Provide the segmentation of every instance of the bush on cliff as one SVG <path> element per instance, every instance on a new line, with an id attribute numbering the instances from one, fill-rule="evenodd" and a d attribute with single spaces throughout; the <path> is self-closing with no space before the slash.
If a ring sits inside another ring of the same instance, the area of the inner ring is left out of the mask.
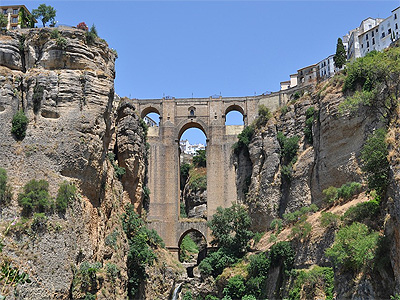
<path id="1" fill-rule="evenodd" d="M 60 184 L 56 200 L 56 207 L 59 212 L 65 212 L 66 209 L 69 204 L 70 203 L 75 199 L 76 195 L 76 189 L 75 185 L 66 181 L 64 181 L 64 182 Z"/>
<path id="2" fill-rule="evenodd" d="M 142 219 L 137 214 L 134 209 L 133 205 L 129 205 L 126 207 L 126 211 L 122 216 L 122 222 L 123 228 L 128 240 L 129 248 L 127 261 L 128 277 L 128 294 L 130 299 L 134 299 L 139 289 L 141 282 L 147 278 L 146 267 L 152 265 L 156 257 L 153 249 L 163 245 L 162 240 L 154 230 L 148 230 Z"/>
<path id="3" fill-rule="evenodd" d="M 2 168 L 0 168 L 0 205 L 8 204 L 11 201 L 12 197 L 12 190 L 11 186 L 7 183 L 8 179 L 6 170 Z"/>
<path id="4" fill-rule="evenodd" d="M 14 135 L 17 140 L 23 140 L 25 137 L 28 123 L 28 119 L 23 111 L 24 110 L 20 110 L 13 116 L 12 123 L 12 127 L 11 131 Z"/>
<path id="5" fill-rule="evenodd" d="M 31 216 L 32 212 L 37 212 L 42 213 L 47 211 L 51 209 L 53 205 L 53 201 L 50 196 L 48 191 L 49 185 L 47 181 L 43 180 L 36 181 L 38 180 L 33 179 L 27 183 L 24 187 L 23 192 L 19 194 L 18 198 L 18 202 L 23 208 L 23 214 Z"/>

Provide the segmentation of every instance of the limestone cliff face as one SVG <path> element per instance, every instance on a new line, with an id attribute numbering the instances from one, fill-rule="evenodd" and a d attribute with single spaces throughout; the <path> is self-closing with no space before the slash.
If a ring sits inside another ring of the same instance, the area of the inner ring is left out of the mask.
<path id="1" fill-rule="evenodd" d="M 251 181 L 248 194 L 243 201 L 248 205 L 254 228 L 261 231 L 267 230 L 271 220 L 313 203 L 323 208 L 323 190 L 330 186 L 339 187 L 345 183 L 354 181 L 366 183 L 360 168 L 360 152 L 368 136 L 377 128 L 382 127 L 382 120 L 374 114 L 372 109 L 361 107 L 354 113 L 339 113 L 339 104 L 344 100 L 339 77 L 335 77 L 329 83 L 325 82 L 315 88 L 314 92 L 306 94 L 297 101 L 293 101 L 274 115 L 264 127 L 257 129 L 249 147 L 249 162 L 239 164 L 238 177 L 246 177 L 244 173 L 251 174 Z M 385 234 L 391 246 L 391 268 L 374 273 L 373 278 L 369 275 L 357 278 L 356 284 L 350 284 L 354 279 L 351 274 L 335 273 L 335 292 L 338 299 L 387 298 L 390 293 L 398 292 L 395 287 L 399 285 L 400 256 L 399 252 L 400 242 L 399 226 L 400 222 L 399 195 L 399 144 L 398 118 L 390 126 L 388 141 L 391 148 L 390 152 L 392 184 L 388 191 L 388 200 L 382 206 L 382 220 L 385 219 Z M 313 227 L 313 236 L 303 241 L 293 240 L 292 245 L 296 251 L 295 268 L 309 268 L 314 265 L 330 266 L 330 262 L 324 254 L 325 250 L 333 244 L 335 230 L 318 230 Z M 282 132 L 287 137 L 300 136 L 297 159 L 293 165 L 290 180 L 285 179 L 282 174 L 283 162 L 280 156 L 281 148 L 278 138 L 278 132 Z M 315 107 L 314 120 L 312 127 L 313 139 L 312 145 L 305 139 L 304 130 L 306 126 L 306 110 L 311 107 Z M 268 287 L 270 297 L 274 298 L 281 287 L 277 284 L 280 273 L 271 269 Z M 251 171 L 240 169 L 240 165 L 246 166 L 250 163 L 253 167 Z"/>
<path id="2" fill-rule="evenodd" d="M 0 224 L 1 236 L 14 217 L 18 217 L 18 227 L 12 227 L 4 241 L 3 258 L 9 258 L 29 274 L 33 282 L 29 285 L 20 285 L 16 291 L 16 299 L 79 299 L 85 296 L 86 291 L 97 295 L 98 299 L 126 299 L 127 291 L 126 255 L 127 246 L 120 220 L 126 203 L 135 203 L 139 208 L 144 171 L 145 134 L 134 108 L 123 103 L 118 110 L 119 98 L 114 96 L 114 62 L 116 57 L 103 40 L 97 39 L 91 44 L 87 44 L 84 31 L 70 28 L 59 28 L 57 34 L 52 28 L 11 30 L 5 35 L 0 35 L 0 166 L 6 169 L 10 184 L 14 190 L 14 198 L 10 205 L 0 208 Z M 24 184 L 32 179 L 44 179 L 49 182 L 51 195 L 55 198 L 59 183 L 65 180 L 72 182 L 77 186 L 80 196 L 67 210 L 65 215 L 49 214 L 45 225 L 39 233 L 30 227 L 31 221 L 21 224 L 20 211 L 16 199 Z M 102 268 L 90 289 L 82 288 L 79 272 L 81 264 L 99 262 Z M 18 142 L 11 133 L 11 122 L 14 114 L 23 108 L 29 120 L 25 138 Z M 108 153 L 114 151 L 121 167 L 126 167 L 126 174 L 122 176 L 122 183 L 115 175 L 113 166 L 119 163 L 110 161 Z M 107 266 L 115 266 L 118 271 L 117 280 L 106 273 Z M 127 188 L 126 181 L 136 182 L 132 187 Z M 59 43 L 61 37 L 66 43 Z"/>
<path id="3" fill-rule="evenodd" d="M 251 176 L 250 192 L 246 199 L 253 217 L 255 228 L 259 230 L 267 229 L 272 219 L 312 203 L 321 204 L 323 197 L 322 191 L 330 186 L 338 187 L 347 182 L 353 181 L 362 182 L 359 161 L 360 151 L 365 139 L 376 125 L 375 118 L 365 109 L 361 109 L 356 114 L 348 115 L 342 115 L 338 113 L 338 105 L 344 99 L 339 89 L 330 84 L 328 91 L 303 96 L 300 100 L 288 105 L 285 110 L 275 115 L 265 127 L 258 129 L 249 147 L 249 158 L 253 166 Z M 277 132 L 281 132 L 287 137 L 296 136 L 300 137 L 297 159 L 293 166 L 290 180 L 283 180 L 281 173 L 282 167 L 280 156 L 281 147 L 277 138 Z M 309 144 L 304 137 L 304 132 L 306 117 L 306 110 L 311 107 L 315 108 L 313 127 L 313 144 Z"/>

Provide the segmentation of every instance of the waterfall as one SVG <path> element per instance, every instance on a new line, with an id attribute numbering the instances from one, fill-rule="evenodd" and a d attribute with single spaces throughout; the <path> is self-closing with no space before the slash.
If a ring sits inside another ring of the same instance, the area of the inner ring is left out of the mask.
<path id="1" fill-rule="evenodd" d="M 182 286 L 183 283 L 179 283 L 175 288 L 173 293 L 172 300 L 176 300 L 178 299 L 178 295 L 181 290 Z"/>

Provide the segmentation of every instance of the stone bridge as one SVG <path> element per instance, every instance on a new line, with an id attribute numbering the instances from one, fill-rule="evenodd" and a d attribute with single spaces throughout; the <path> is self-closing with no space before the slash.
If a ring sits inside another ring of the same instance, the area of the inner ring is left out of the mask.
<path id="1" fill-rule="evenodd" d="M 190 128 L 197 128 L 203 131 L 207 140 L 207 216 L 209 220 L 215 212 L 218 206 L 229 207 L 232 203 L 237 201 L 236 184 L 236 173 L 232 160 L 232 146 L 237 140 L 237 136 L 242 130 L 244 126 L 225 126 L 225 117 L 232 110 L 239 111 L 243 116 L 244 124 L 248 125 L 257 117 L 259 104 L 264 104 L 272 111 L 287 101 L 288 95 L 280 92 L 267 95 L 244 97 L 233 97 L 172 99 L 132 99 L 136 106 L 142 118 L 153 111 L 161 116 L 159 126 L 149 127 L 148 140 L 150 151 L 148 175 L 148 186 L 150 190 L 150 204 L 147 218 L 149 227 L 156 230 L 163 239 L 167 247 L 172 251 L 177 250 L 184 235 L 191 231 L 197 231 L 201 233 L 209 244 L 211 236 L 206 224 L 206 220 L 183 219 L 179 218 L 180 210 L 180 156 L 179 142 L 184 131 Z"/>

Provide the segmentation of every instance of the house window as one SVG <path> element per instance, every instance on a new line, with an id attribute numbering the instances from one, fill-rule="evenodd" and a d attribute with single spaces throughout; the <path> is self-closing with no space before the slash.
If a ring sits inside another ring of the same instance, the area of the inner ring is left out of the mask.
<path id="1" fill-rule="evenodd" d="M 363 48 L 363 44 L 361 44 L 362 49 Z"/>
<path id="2" fill-rule="evenodd" d="M 18 9 L 15 9 L 14 7 L 13 12 L 14 16 L 16 14 L 18 14 Z"/>
<path id="3" fill-rule="evenodd" d="M 12 26 L 12 29 L 17 29 L 17 26 Z"/>
<path id="4" fill-rule="evenodd" d="M 366 40 L 368 40 L 368 34 L 366 34 Z"/>
<path id="5" fill-rule="evenodd" d="M 398 28 L 398 24 L 396 22 L 395 27 L 396 31 Z"/>
<path id="6" fill-rule="evenodd" d="M 12 19 L 12 23 L 18 23 L 18 18 L 14 17 Z"/>
<path id="7" fill-rule="evenodd" d="M 7 9 L 3 9 L 3 14 L 6 15 L 7 15 Z"/>
<path id="8" fill-rule="evenodd" d="M 369 42 L 367 42 L 367 47 L 369 47 Z"/>
<path id="9" fill-rule="evenodd" d="M 376 32 L 378 32 L 378 28 L 377 27 Z"/>
<path id="10" fill-rule="evenodd" d="M 381 38 L 384 38 L 385 36 L 385 32 L 382 32 L 382 34 Z"/>
<path id="11" fill-rule="evenodd" d="M 392 34 L 391 33 L 391 28 L 389 28 L 388 31 L 388 35 Z"/>
<path id="12" fill-rule="evenodd" d="M 394 16 L 394 19 L 397 19 L 397 14 L 395 12 Z"/>
<path id="13" fill-rule="evenodd" d="M 372 41 L 372 44 L 375 45 L 375 39 L 373 37 Z"/>
<path id="14" fill-rule="evenodd" d="M 372 31 L 372 37 L 374 37 L 374 31 Z"/>
<path id="15" fill-rule="evenodd" d="M 194 110 L 195 109 L 191 109 L 190 112 L 190 116 L 194 116 L 195 115 Z"/>

